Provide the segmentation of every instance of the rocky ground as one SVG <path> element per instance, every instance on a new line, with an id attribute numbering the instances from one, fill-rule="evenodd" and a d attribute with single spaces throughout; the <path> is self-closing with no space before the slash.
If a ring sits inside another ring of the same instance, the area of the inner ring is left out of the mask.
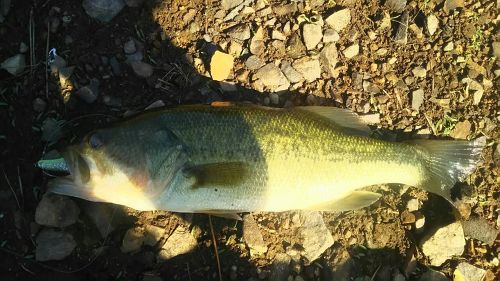
<path id="1" fill-rule="evenodd" d="M 392 0 L 335 1 L 317 0 L 269 1 L 263 0 L 203 0 L 143 1 L 139 0 L 23 1 L 0 0 L 0 169 L 0 250 L 2 280 L 218 280 L 214 241 L 217 245 L 224 280 L 456 280 L 497 280 L 500 275 L 500 181 L 499 111 L 500 35 L 498 28 L 499 1 L 430 0 L 420 1 Z M 454 188 L 456 209 L 441 198 L 409 186 L 378 186 L 373 188 L 384 195 L 378 203 L 365 209 L 337 214 L 300 212 L 243 214 L 243 222 L 213 217 L 215 242 L 212 238 L 207 216 L 135 211 L 115 205 L 92 203 L 66 197 L 44 194 L 49 176 L 35 168 L 34 163 L 50 151 L 71 142 L 92 128 L 148 108 L 174 104 L 210 103 L 216 101 L 246 101 L 267 106 L 322 105 L 348 108 L 362 115 L 379 137 L 390 140 L 414 138 L 446 138 L 471 139 L 486 135 L 488 145 L 482 156 L 483 162 L 473 174 Z"/>

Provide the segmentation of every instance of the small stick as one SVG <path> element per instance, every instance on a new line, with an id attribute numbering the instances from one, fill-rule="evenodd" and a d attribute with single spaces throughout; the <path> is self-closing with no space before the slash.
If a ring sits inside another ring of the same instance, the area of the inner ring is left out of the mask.
<path id="1" fill-rule="evenodd" d="M 212 237 L 214 245 L 215 254 L 216 256 L 217 266 L 218 270 L 219 280 L 222 281 L 222 277 L 221 270 L 220 262 L 218 252 L 217 245 L 214 232 L 211 216 L 212 215 L 208 215 L 210 228 L 211 230 Z"/>
<path id="2" fill-rule="evenodd" d="M 3 174 L 7 183 L 11 190 L 11 191 L 13 194 L 19 208 L 20 209 L 22 209 L 16 193 L 13 188 L 6 174 L 4 169 L 2 169 Z"/>
<path id="3" fill-rule="evenodd" d="M 24 210 L 24 196 L 22 180 L 20 174 L 20 169 L 18 164 L 17 166 L 18 182 L 21 198 L 23 208 Z"/>
<path id="4" fill-rule="evenodd" d="M 48 21 L 47 26 L 47 31 L 46 50 L 46 67 L 45 71 L 46 85 L 46 97 L 48 101 L 49 90 L 48 92 L 48 82 L 49 76 L 48 72 L 49 60 L 49 51 L 50 33 L 50 21 Z"/>

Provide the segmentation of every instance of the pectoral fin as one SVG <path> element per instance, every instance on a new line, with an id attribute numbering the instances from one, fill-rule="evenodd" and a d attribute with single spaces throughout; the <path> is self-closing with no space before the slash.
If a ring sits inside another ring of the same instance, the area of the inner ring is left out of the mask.
<path id="1" fill-rule="evenodd" d="M 353 210 L 362 208 L 371 205 L 381 197 L 381 194 L 376 193 L 367 191 L 354 191 L 345 197 L 341 199 L 330 202 L 321 203 L 310 207 L 309 210 L 320 211 L 337 212 Z"/>
<path id="2" fill-rule="evenodd" d="M 198 187 L 210 186 L 233 187 L 241 183 L 248 174 L 248 166 L 241 162 L 226 162 L 224 163 L 212 163 L 187 167 L 183 171 L 186 177 L 193 179 L 193 187 L 200 188 Z"/>

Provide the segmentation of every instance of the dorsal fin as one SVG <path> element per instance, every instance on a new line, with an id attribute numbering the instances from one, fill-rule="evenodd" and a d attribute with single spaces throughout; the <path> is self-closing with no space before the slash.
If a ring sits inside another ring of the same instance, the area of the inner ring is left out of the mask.
<path id="1" fill-rule="evenodd" d="M 294 108 L 296 109 L 306 111 L 310 113 L 318 115 L 332 122 L 345 129 L 346 133 L 348 133 L 365 136 L 369 136 L 372 132 L 365 122 L 355 113 L 349 110 L 340 108 L 321 106 L 299 106 Z"/>

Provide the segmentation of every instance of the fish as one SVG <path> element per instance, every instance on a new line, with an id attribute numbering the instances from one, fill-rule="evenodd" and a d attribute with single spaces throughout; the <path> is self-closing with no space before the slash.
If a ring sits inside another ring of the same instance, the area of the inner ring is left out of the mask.
<path id="1" fill-rule="evenodd" d="M 184 213 L 235 214 L 246 212 L 281 212 L 295 210 L 338 212 L 360 209 L 371 205 L 380 199 L 381 194 L 366 189 L 371 186 L 383 184 L 397 184 L 413 186 L 441 196 L 452 202 L 450 192 L 452 187 L 474 171 L 481 160 L 481 153 L 486 144 L 485 136 L 474 140 L 428 140 L 387 141 L 372 137 L 369 128 L 358 115 L 346 109 L 324 106 L 300 106 L 289 108 L 273 108 L 261 106 L 231 105 L 216 106 L 199 104 L 156 109 L 92 130 L 79 141 L 60 150 L 62 161 L 54 160 L 39 163 L 40 167 L 59 171 L 66 170 L 70 174 L 53 178 L 48 183 L 48 192 L 80 198 L 91 201 L 117 204 L 141 211 L 161 210 Z"/>

